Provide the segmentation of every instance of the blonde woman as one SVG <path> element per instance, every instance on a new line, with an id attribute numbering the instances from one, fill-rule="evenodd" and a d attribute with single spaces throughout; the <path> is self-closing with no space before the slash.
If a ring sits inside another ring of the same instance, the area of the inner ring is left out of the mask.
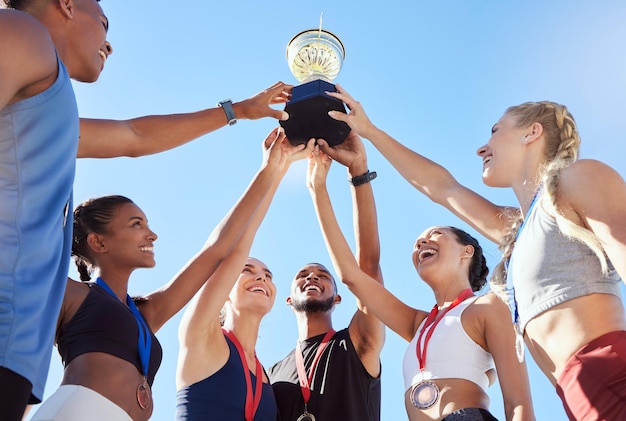
<path id="1" fill-rule="evenodd" d="M 518 206 L 498 206 L 460 184 L 446 169 L 409 149 L 372 124 L 360 104 L 339 86 L 336 96 L 350 107 L 349 114 L 331 112 L 334 118 L 346 122 L 363 137 L 367 138 L 414 187 L 464 220 L 487 238 L 499 244 L 504 254 L 492 280 L 493 289 L 506 295 L 518 333 L 522 335 L 535 361 L 554 386 L 571 420 L 626 420 L 626 319 L 619 286 L 626 275 L 626 225 L 622 222 L 626 211 L 626 184 L 620 174 L 604 163 L 593 160 L 578 160 L 580 139 L 574 119 L 565 106 L 551 102 L 530 102 L 508 108 L 494 125 L 490 140 L 477 151 L 483 166 L 482 179 L 487 186 L 512 188 L 518 200 Z"/>

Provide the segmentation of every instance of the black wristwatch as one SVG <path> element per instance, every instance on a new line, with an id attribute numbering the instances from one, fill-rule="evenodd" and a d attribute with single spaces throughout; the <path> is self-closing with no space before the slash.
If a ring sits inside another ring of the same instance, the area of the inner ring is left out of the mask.
<path id="1" fill-rule="evenodd" d="M 231 99 L 228 99 L 221 101 L 216 105 L 219 107 L 223 109 L 226 115 L 228 125 L 231 126 L 237 123 L 237 119 L 234 112 Z"/>
<path id="2" fill-rule="evenodd" d="M 374 171 L 370 172 L 369 169 L 366 173 L 358 176 L 356 176 L 348 180 L 353 186 L 357 186 L 368 183 L 373 180 L 377 177 L 377 173 Z"/>

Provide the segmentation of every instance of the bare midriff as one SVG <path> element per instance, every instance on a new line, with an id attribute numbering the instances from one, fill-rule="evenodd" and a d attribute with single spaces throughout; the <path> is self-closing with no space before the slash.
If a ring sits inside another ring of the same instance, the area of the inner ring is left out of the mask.
<path id="1" fill-rule="evenodd" d="M 573 299 L 552 308 L 532 319 L 525 328 L 525 341 L 532 356 L 537 364 L 554 386 L 561 374 L 565 365 L 571 356 L 592 340 L 607 333 L 626 329 L 626 319 L 621 299 L 613 295 L 605 294 L 593 294 Z"/>

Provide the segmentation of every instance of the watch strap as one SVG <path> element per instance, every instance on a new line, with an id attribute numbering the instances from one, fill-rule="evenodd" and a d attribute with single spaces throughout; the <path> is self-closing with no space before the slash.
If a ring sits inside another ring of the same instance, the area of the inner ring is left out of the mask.
<path id="1" fill-rule="evenodd" d="M 366 173 L 358 176 L 356 176 L 348 180 L 352 185 L 356 187 L 357 186 L 368 183 L 373 180 L 377 177 L 377 173 L 374 171 L 370 172 L 369 169 Z"/>
<path id="2" fill-rule="evenodd" d="M 228 99 L 221 101 L 216 105 L 219 107 L 223 109 L 227 119 L 227 124 L 230 126 L 236 124 L 237 120 L 232 105 L 232 100 Z"/>

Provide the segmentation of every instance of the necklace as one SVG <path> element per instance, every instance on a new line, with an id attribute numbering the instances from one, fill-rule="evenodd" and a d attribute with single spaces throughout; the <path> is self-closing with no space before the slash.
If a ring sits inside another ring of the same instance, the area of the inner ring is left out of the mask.
<path id="1" fill-rule="evenodd" d="M 450 305 L 442 311 L 441 317 L 437 318 L 440 309 L 436 303 L 427 317 L 417 339 L 416 348 L 416 354 L 419 365 L 420 371 L 424 372 L 426 361 L 426 356 L 428 344 L 437 325 L 449 311 L 468 298 L 474 295 L 471 289 L 467 288 L 460 293 Z M 413 386 L 410 393 L 410 399 L 412 404 L 419 409 L 427 409 L 433 406 L 439 399 L 440 391 L 436 383 L 429 380 L 423 380 Z M 425 333 L 422 345 L 422 340 Z"/>

